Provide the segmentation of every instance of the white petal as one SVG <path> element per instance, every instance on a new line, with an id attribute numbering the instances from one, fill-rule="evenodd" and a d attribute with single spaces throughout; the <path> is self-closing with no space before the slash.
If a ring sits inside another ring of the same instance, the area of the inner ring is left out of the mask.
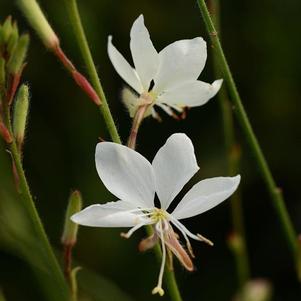
<path id="1" fill-rule="evenodd" d="M 77 213 L 72 216 L 71 219 L 74 222 L 81 225 L 97 227 L 131 227 L 135 225 L 144 221 L 147 223 L 149 219 L 139 215 L 132 212 L 131 211 L 134 207 L 130 204 L 124 201 L 119 201 L 115 202 L 111 202 L 104 204 L 98 204 L 92 205 Z"/>
<path id="2" fill-rule="evenodd" d="M 143 89 L 142 85 L 138 77 L 136 72 L 125 59 L 112 43 L 112 36 L 108 36 L 108 54 L 111 61 L 115 69 L 122 79 L 140 94 L 142 93 Z"/>
<path id="3" fill-rule="evenodd" d="M 154 80 L 155 84 L 154 91 L 157 93 L 186 81 L 193 81 L 197 79 L 204 67 L 206 61 L 207 55 L 206 42 L 200 37 L 198 37 L 193 39 L 176 41 L 163 49 L 159 54 L 159 70 Z"/>
<path id="4" fill-rule="evenodd" d="M 168 138 L 164 146 L 159 149 L 152 163 L 156 179 L 156 189 L 162 208 L 166 209 L 175 197 L 189 180 L 198 170 L 199 168 L 196 161 L 193 145 L 191 141 L 185 134 L 177 133 Z"/>
<path id="5" fill-rule="evenodd" d="M 220 177 L 212 178 L 201 181 L 192 187 L 192 188 L 184 197 L 172 213 L 172 216 L 178 219 L 182 219 L 197 215 L 202 213 L 216 206 L 229 197 L 237 188 L 239 184 L 240 180 L 240 174 L 235 177 Z"/>
<path id="6" fill-rule="evenodd" d="M 154 77 L 157 72 L 159 63 L 159 56 L 151 41 L 149 33 L 147 29 L 144 24 L 144 19 L 142 14 L 134 21 L 130 34 L 131 38 L 130 43 L 130 47 L 135 67 L 143 86 L 145 91 L 148 91 L 151 81 Z"/>
<path id="7" fill-rule="evenodd" d="M 131 203 L 141 207 L 154 207 L 155 182 L 153 170 L 151 164 L 141 155 L 137 152 L 125 146 L 109 142 L 102 142 L 97 145 L 95 158 L 97 171 L 101 179 L 108 190 L 120 199 Z"/>
<path id="8" fill-rule="evenodd" d="M 214 81 L 212 84 L 210 84 L 200 81 L 187 82 L 172 89 L 164 91 L 158 98 L 156 102 L 164 103 L 168 105 L 175 106 L 182 108 L 187 106 L 190 107 L 200 106 L 206 103 L 210 99 L 216 95 L 220 88 L 222 84 L 222 79 Z"/>

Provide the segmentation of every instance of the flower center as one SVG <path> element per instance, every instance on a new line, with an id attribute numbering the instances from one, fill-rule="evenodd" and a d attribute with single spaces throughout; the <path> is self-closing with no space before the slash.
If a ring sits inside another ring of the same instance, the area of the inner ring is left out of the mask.
<path id="1" fill-rule="evenodd" d="M 151 216 L 151 218 L 154 222 L 155 223 L 160 222 L 158 221 L 166 220 L 167 218 L 168 214 L 164 209 L 154 208 L 153 213 L 152 211 L 150 218 Z"/>

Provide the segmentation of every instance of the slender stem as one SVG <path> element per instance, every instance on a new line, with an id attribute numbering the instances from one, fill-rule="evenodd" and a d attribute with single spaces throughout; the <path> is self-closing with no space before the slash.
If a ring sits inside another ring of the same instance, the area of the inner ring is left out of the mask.
<path id="1" fill-rule="evenodd" d="M 99 107 L 105 121 L 108 130 L 113 141 L 117 143 L 122 143 L 108 105 L 108 103 L 99 78 L 97 72 L 93 59 L 89 46 L 82 24 L 76 1 L 77 0 L 65 0 L 65 2 L 77 41 L 79 47 L 83 58 L 86 65 L 89 76 L 93 86 L 96 91 L 102 102 L 102 103 Z"/>
<path id="2" fill-rule="evenodd" d="M 144 115 L 148 107 L 148 105 L 143 105 L 139 107 L 138 107 L 137 111 L 134 117 L 130 134 L 127 145 L 129 147 L 133 149 L 135 149 L 136 145 L 136 141 L 139 129 L 141 124 L 144 117 Z"/>
<path id="3" fill-rule="evenodd" d="M 231 209 L 232 223 L 234 234 L 238 236 L 240 241 L 240 245 L 239 250 L 232 252 L 236 258 L 236 265 L 240 289 L 241 289 L 248 280 L 250 272 L 246 243 L 241 196 L 240 193 L 237 193 L 231 197 L 231 203 L 230 201 Z M 222 114 L 222 125 L 224 133 L 224 137 L 227 160 L 227 173 L 232 176 L 238 173 L 240 160 L 240 153 L 235 136 L 235 131 L 233 123 L 233 116 L 230 103 L 227 96 L 227 93 L 223 87 L 218 94 L 218 97 Z M 210 0 L 208 4 L 215 26 L 220 35 L 220 0 Z M 215 52 L 214 54 L 213 59 L 214 67 L 214 71 L 217 78 L 221 76 L 219 69 L 218 58 Z"/>
<path id="4" fill-rule="evenodd" d="M 69 244 L 65 244 L 67 245 L 64 245 L 64 271 L 65 277 L 69 284 L 70 286 L 71 280 L 72 262 L 72 250 L 73 246 Z"/>
<path id="5" fill-rule="evenodd" d="M 77 301 L 77 287 L 76 272 L 78 268 L 72 269 L 72 256 L 73 244 L 65 244 L 64 247 L 64 271 L 65 277 L 69 285 L 71 298 L 71 301 Z"/>
<path id="6" fill-rule="evenodd" d="M 14 138 L 10 146 L 10 151 L 14 162 L 15 170 L 17 174 L 20 193 L 24 201 L 25 206 L 30 216 L 38 235 L 43 245 L 44 250 L 43 250 L 46 254 L 48 262 L 48 266 L 52 271 L 53 281 L 56 281 L 59 291 L 60 289 L 64 298 L 61 300 L 68 300 L 67 289 L 63 274 L 56 258 L 51 247 L 46 233 L 37 211 L 35 204 L 31 195 L 30 191 L 23 168 L 20 155 L 18 149 L 15 139 Z M 5 112 L 6 118 L 6 123 L 10 132 L 13 138 L 13 134 L 10 113 L 8 107 Z"/>
<path id="7" fill-rule="evenodd" d="M 136 146 L 136 141 L 139 129 L 142 122 L 145 116 L 145 114 L 152 104 L 153 102 L 153 98 L 147 93 L 142 93 L 139 98 L 138 101 L 139 105 L 134 116 L 131 130 L 127 145 L 134 150 Z"/>
<path id="8" fill-rule="evenodd" d="M 235 108 L 235 113 L 240 125 L 258 166 L 271 197 L 274 206 L 285 235 L 289 246 L 294 258 L 300 282 L 301 280 L 301 252 L 296 233 L 293 227 L 293 225 L 288 214 L 281 190 L 276 184 L 259 144 L 251 125 L 243 105 L 236 86 L 228 64 L 223 51 L 217 32 L 206 5 L 205 0 L 197 0 L 198 5 L 212 43 L 213 44 L 213 48 L 219 60 L 219 66 L 222 73 L 227 84 L 231 99 Z"/>

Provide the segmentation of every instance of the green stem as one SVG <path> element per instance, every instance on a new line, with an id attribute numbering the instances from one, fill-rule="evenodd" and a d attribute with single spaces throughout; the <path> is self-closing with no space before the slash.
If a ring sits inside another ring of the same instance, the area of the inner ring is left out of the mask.
<path id="1" fill-rule="evenodd" d="M 101 104 L 100 109 L 103 115 L 108 129 L 110 134 L 113 141 L 121 144 L 121 140 L 118 133 L 117 129 L 112 116 L 103 90 L 97 72 L 91 53 L 87 39 L 83 28 L 78 9 L 76 0 L 65 0 L 65 1 L 70 18 L 77 40 L 80 49 L 88 71 L 90 79 L 96 91 L 99 95 L 102 101 L 102 106 Z M 171 297 L 173 301 L 182 301 L 182 300 L 176 281 L 173 271 L 166 269 L 165 272 L 165 280 Z M 162 256 L 159 245 L 158 244 L 155 248 L 156 257 L 157 255 L 160 259 Z"/>
<path id="2" fill-rule="evenodd" d="M 106 97 L 99 78 L 97 72 L 93 59 L 85 33 L 83 27 L 77 5 L 76 0 L 65 0 L 65 2 L 67 9 L 78 45 L 87 68 L 88 73 L 92 84 L 96 92 L 101 99 L 102 103 L 99 107 L 105 121 L 108 130 L 112 140 L 117 143 L 122 143 L 119 135 L 107 102 Z"/>
<path id="3" fill-rule="evenodd" d="M 68 296 L 66 283 L 61 269 L 52 249 L 46 233 L 36 208 L 32 197 L 30 191 L 23 168 L 20 153 L 19 153 L 15 138 L 10 145 L 10 150 L 16 170 L 18 177 L 18 181 L 20 193 L 23 199 L 25 207 L 26 208 L 36 230 L 43 247 L 43 251 L 46 256 L 47 260 L 47 265 L 51 271 L 49 273 L 53 278 L 52 282 L 56 282 L 57 288 L 61 293 L 62 300 L 68 300 Z M 13 133 L 9 108 L 7 108 L 5 113 L 6 117 L 6 122 L 9 132 L 13 138 Z"/>
<path id="4" fill-rule="evenodd" d="M 237 193 L 231 197 L 231 203 L 230 201 L 231 209 L 232 223 L 234 234 L 238 236 L 241 243 L 240 244 L 239 250 L 233 252 L 235 257 L 240 290 L 248 280 L 250 276 L 250 271 L 246 243 L 242 206 L 241 195 Z M 218 97 L 221 109 L 226 153 L 227 159 L 227 171 L 228 175 L 232 176 L 238 173 L 240 160 L 240 153 L 235 136 L 235 131 L 233 123 L 233 116 L 230 103 L 226 92 L 223 87 L 218 94 Z M 220 0 L 211 0 L 208 4 L 215 26 L 220 34 Z M 221 76 L 219 69 L 218 58 L 215 52 L 213 58 L 214 68 L 214 72 L 217 78 Z"/>
<path id="5" fill-rule="evenodd" d="M 241 100 L 227 61 L 224 54 L 217 32 L 206 5 L 205 0 L 197 0 L 198 5 L 212 43 L 213 44 L 213 48 L 219 60 L 219 67 L 222 72 L 230 94 L 233 103 L 235 107 L 235 113 L 240 125 L 258 166 L 268 190 L 280 222 L 281 224 L 289 246 L 295 261 L 299 279 L 301 282 L 301 252 L 296 233 L 291 222 L 280 188 L 278 188 L 267 163 L 249 120 Z"/>

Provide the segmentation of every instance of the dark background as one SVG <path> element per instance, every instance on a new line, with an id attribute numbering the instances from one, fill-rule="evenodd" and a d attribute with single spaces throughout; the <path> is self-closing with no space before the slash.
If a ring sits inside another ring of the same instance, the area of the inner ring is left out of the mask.
<path id="1" fill-rule="evenodd" d="M 300 125 L 301 23 L 300 18 L 301 2 L 297 0 L 256 0 L 250 1 L 230 0 L 222 1 L 222 16 L 221 25 L 224 49 L 249 116 L 267 159 L 278 183 L 282 187 L 290 215 L 297 231 L 301 229 L 300 176 Z M 46 50 L 10 0 L 0 0 L 1 22 L 9 14 L 18 20 L 20 30 L 31 32 L 31 44 L 23 80 L 30 85 L 31 97 L 30 116 L 25 148 L 24 165 L 36 204 L 53 245 L 59 249 L 64 213 L 70 191 L 76 188 L 82 192 L 85 205 L 115 200 L 105 189 L 97 175 L 94 163 L 94 150 L 99 137 L 109 139 L 102 118 L 97 109 L 76 86 L 57 60 Z M 123 141 L 125 141 L 130 128 L 130 120 L 120 100 L 120 94 L 123 83 L 109 61 L 106 50 L 107 36 L 112 33 L 117 48 L 130 60 L 129 31 L 133 22 L 139 14 L 143 13 L 155 47 L 160 50 L 172 41 L 201 35 L 208 41 L 204 25 L 195 1 L 138 1 L 78 0 L 80 11 L 100 77 Z M 238 126 L 237 133 L 242 146 L 241 183 L 248 247 L 253 278 L 267 278 L 272 282 L 274 290 L 273 300 L 299 300 L 301 293 L 295 275 L 292 259 L 276 215 L 257 168 Z M 151 296 L 150 292 L 156 283 L 159 267 L 152 253 L 140 254 L 137 249 L 138 242 L 144 235 L 143 230 L 139 231 L 129 240 L 122 240 L 119 235 L 120 229 L 81 228 L 75 255 L 82 265 L 113 281 L 134 300 L 168 300 L 168 297 L 161 298 Z M 200 232 L 215 242 L 214 249 L 194 241 L 196 272 L 190 274 L 177 265 L 176 272 L 185 300 L 231 300 L 237 288 L 237 281 L 233 256 L 227 245 L 226 239 L 231 230 L 231 219 L 228 201 L 208 213 L 188 220 L 184 223 L 192 230 Z M 207 105 L 190 110 L 187 120 L 179 122 L 162 113 L 163 123 L 158 123 L 150 118 L 143 123 L 138 140 L 138 151 L 151 160 L 158 149 L 173 132 L 185 132 L 193 141 L 201 170 L 185 188 L 185 192 L 195 182 L 203 178 L 226 175 L 224 146 L 220 107 L 215 97 Z M 27 263 L 4 247 L 0 254 L 0 284 L 8 300 L 41 300 L 40 289 Z M 64 5 L 59 1 L 41 0 L 40 3 L 61 40 L 62 47 L 82 72 L 86 72 Z M 212 68 L 212 52 L 209 45 L 208 61 L 200 79 L 211 83 L 214 79 Z M 0 167 L 3 184 L 9 158 L 1 144 Z"/>

